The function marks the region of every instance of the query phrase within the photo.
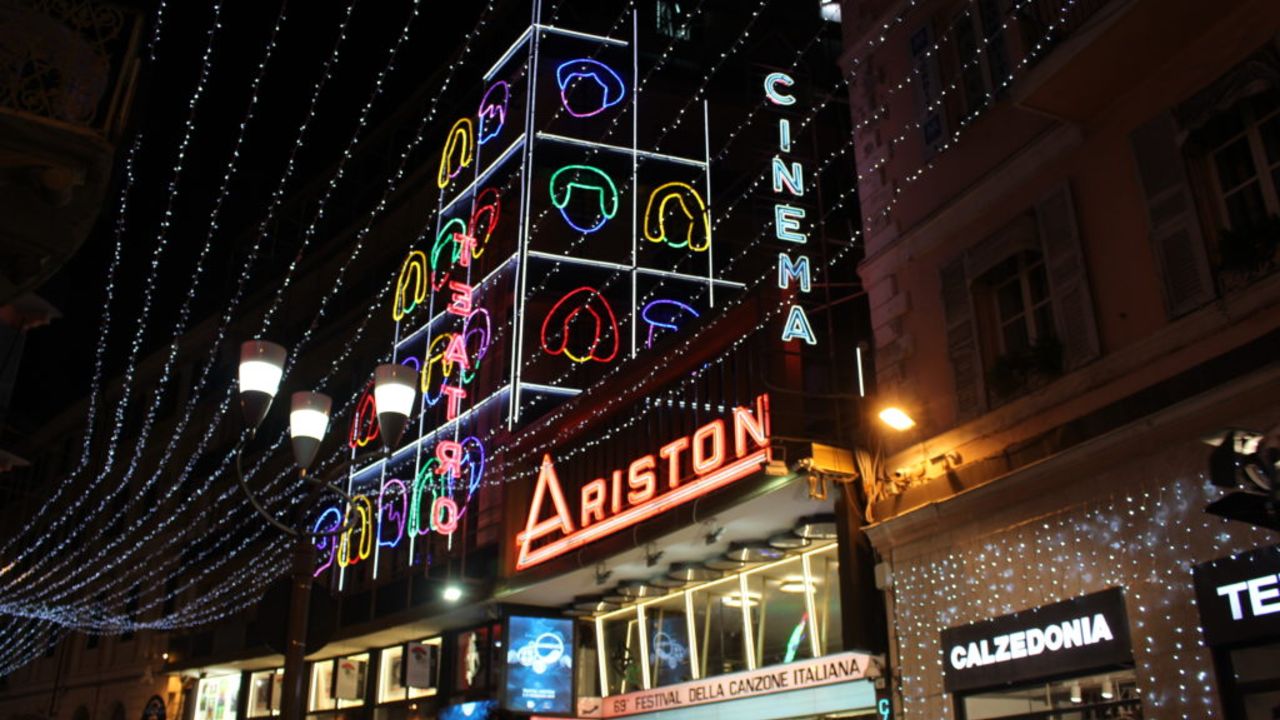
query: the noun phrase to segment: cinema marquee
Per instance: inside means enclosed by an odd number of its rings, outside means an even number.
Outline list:
[[[544,454],[524,530],[517,535],[518,556],[516,570],[528,569],[630,527],[757,472],[770,461],[770,435],[769,396],[764,393],[756,398],[754,409],[735,407],[727,420],[721,417],[704,424],[691,434],[672,439],[653,452],[633,459],[625,468],[614,469],[608,478],[596,478],[581,486],[577,515],[571,511],[551,453]],[[550,514],[543,518],[548,495],[551,506]]]

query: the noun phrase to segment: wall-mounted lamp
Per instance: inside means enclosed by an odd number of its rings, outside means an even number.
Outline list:
[[[878,415],[879,419],[891,428],[897,431],[905,431],[915,427],[916,423],[906,412],[897,407],[889,407],[882,410]]]

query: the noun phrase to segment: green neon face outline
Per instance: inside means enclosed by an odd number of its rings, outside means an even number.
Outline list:
[[[615,184],[606,172],[594,166],[578,164],[570,164],[562,167],[552,174],[550,181],[550,192],[553,204],[560,212],[566,223],[579,232],[587,234],[597,231],[616,215],[619,207],[619,193]],[[588,227],[579,226],[565,210],[574,188],[597,193],[601,218],[595,225]],[[558,180],[561,174],[569,170],[584,171],[598,176],[603,180],[603,184],[594,185],[572,180],[561,187],[558,192]],[[607,202],[605,190],[607,186],[608,190]]]

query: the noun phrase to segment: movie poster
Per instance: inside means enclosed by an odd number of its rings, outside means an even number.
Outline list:
[[[573,621],[568,619],[512,616],[509,620],[508,645],[506,665],[506,707],[512,711],[555,714],[571,714],[573,710]]]
[[[431,644],[412,642],[407,644],[403,656],[403,666],[404,672],[401,684],[405,687],[424,689],[436,688],[437,662],[437,647]]]

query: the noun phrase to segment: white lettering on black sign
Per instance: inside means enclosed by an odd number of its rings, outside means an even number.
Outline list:
[[[972,641],[965,645],[955,645],[950,652],[951,667],[959,670],[1005,662],[1051,652],[1113,640],[1114,636],[1104,614],[1098,613],[1091,618],[1086,616],[1047,626],[1009,633],[978,641]]]

